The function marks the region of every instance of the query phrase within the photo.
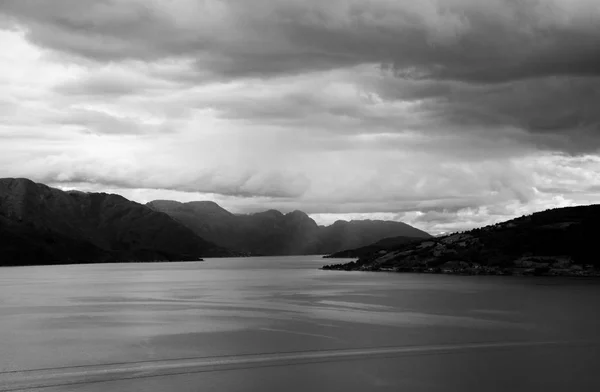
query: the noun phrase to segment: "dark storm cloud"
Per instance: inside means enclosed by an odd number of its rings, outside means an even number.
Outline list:
[[[558,1],[516,0],[394,1],[383,0],[373,1],[334,0],[328,1],[185,1],[170,3],[159,1],[8,0],[0,3],[0,11],[24,29],[29,40],[41,46],[104,63],[139,59],[149,61],[173,58],[189,61],[193,69],[180,73],[181,81],[192,85],[191,70],[203,81],[209,76],[218,80],[251,77],[266,78],[379,63],[384,74],[393,74],[394,78],[383,77],[376,88],[384,99],[418,101],[417,113],[405,115],[374,111],[364,102],[350,104],[323,99],[316,90],[251,100],[242,99],[208,103],[226,117],[288,124],[295,122],[325,121],[332,125],[344,118],[343,128],[351,132],[353,128],[422,129],[431,127],[432,121],[454,133],[461,128],[489,128],[490,133],[499,132],[496,128],[514,128],[528,131],[522,142],[542,148],[578,153],[597,149],[600,145],[600,110],[595,110],[600,101],[600,4],[592,0]],[[72,94],[126,94],[146,87],[132,82],[108,83],[98,78],[59,87],[60,92]]]
[[[424,137],[442,139],[447,138],[446,146],[461,150],[459,142],[465,147],[482,148],[492,151],[499,147],[511,147],[511,151],[520,151],[519,146],[576,153],[595,151],[600,145],[600,78],[588,77],[547,77],[492,84],[476,84],[456,81],[408,80],[381,73],[355,76],[356,89],[343,95],[332,92],[337,86],[323,83],[321,90],[314,86],[307,86],[269,94],[226,94],[206,96],[193,102],[198,106],[216,109],[219,115],[228,119],[273,125],[307,127],[318,130],[326,126],[328,130],[346,134],[380,134],[379,142],[381,148],[397,148],[407,141],[401,138],[394,138],[394,134],[417,131]],[[340,145],[352,142],[346,138]],[[408,144],[419,144],[416,138]],[[371,142],[362,140],[365,147]],[[361,94],[361,90],[371,92]]]
[[[0,3],[0,10],[14,22],[25,28],[31,41],[42,46],[100,61],[119,60],[126,58],[147,58],[152,50],[152,40],[166,32],[164,37],[173,36],[172,32],[163,30],[166,26],[151,9],[135,2],[117,2],[109,0],[90,1],[62,0],[48,2],[35,0],[13,1],[9,0]]]
[[[322,129],[326,127],[331,131],[341,132],[345,134],[372,133],[381,132],[391,126],[395,128],[416,128],[424,126],[422,121],[400,111],[386,110],[382,111],[374,110],[365,101],[332,95],[328,95],[326,91],[316,90],[305,86],[303,91],[286,92],[265,96],[256,96],[250,95],[222,97],[210,96],[194,101],[198,107],[215,109],[220,117],[232,120],[238,120],[256,123],[285,126],[296,126],[312,129]]]
[[[101,61],[121,60],[135,58],[150,60],[178,56],[195,59],[198,67],[226,77],[263,76],[345,67],[365,63],[384,64],[404,76],[484,82],[495,82],[553,75],[598,75],[600,71],[600,6],[592,1],[567,2],[526,0],[481,1],[371,1],[333,0],[328,2],[314,1],[186,1],[171,3],[154,1],[8,0],[0,4],[0,10],[25,26],[31,41],[43,46]]]
[[[438,119],[440,125],[460,127],[464,129],[489,129],[488,133],[494,133],[502,137],[502,128],[524,129],[527,133],[519,135],[513,133],[510,137],[517,137],[522,143],[534,145],[540,148],[562,150],[572,153],[576,153],[597,150],[600,146],[600,77],[546,77],[489,85],[471,84],[462,82],[448,81],[441,82],[425,81],[386,80],[375,87],[386,100],[417,100],[421,102],[420,109],[427,113],[427,118]]]

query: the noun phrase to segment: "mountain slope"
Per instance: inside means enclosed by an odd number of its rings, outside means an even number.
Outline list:
[[[203,256],[226,254],[225,250],[200,238],[189,229],[166,214],[158,212],[117,195],[101,193],[66,192],[24,179],[9,179],[0,179],[0,265],[15,265],[31,264],[166,260],[195,260]]]
[[[236,217],[232,214],[219,206],[215,202],[204,201],[184,203],[168,200],[157,200],[146,204],[150,208],[159,212],[164,212],[193,231],[202,238],[212,242],[218,242],[219,239],[227,238],[230,240],[221,241],[220,245],[227,247],[236,248],[232,237],[229,239],[228,234],[237,232]]]
[[[410,238],[427,238],[432,237],[427,233],[402,222],[385,221],[377,220],[363,220],[361,221],[337,221],[330,226],[323,228],[321,237],[323,246],[321,253],[327,254],[346,249],[356,248],[367,245],[386,238],[399,236]]]
[[[383,270],[431,272],[485,273],[509,274],[518,273],[581,275],[586,270],[594,270],[600,268],[600,260],[597,256],[596,242],[600,232],[600,205],[592,205],[548,210],[486,227],[465,232],[389,247],[374,247],[355,262],[324,267],[328,269],[361,270]]]
[[[371,244],[361,247],[353,249],[347,249],[324,256],[324,258],[358,258],[365,257],[378,252],[385,252],[396,249],[399,247],[411,242],[424,240],[422,238],[406,237],[401,236],[397,237],[388,237]]]
[[[246,215],[234,215],[211,202],[201,202],[181,203],[173,201],[158,200],[146,204],[151,208],[168,214],[191,229],[197,234],[219,245],[254,255],[279,255],[322,254],[335,252],[344,249],[366,245],[386,237],[399,236],[422,238],[431,237],[426,233],[401,222],[379,221],[338,221],[327,227],[318,226],[307,214],[301,211],[295,211],[285,214],[275,210]]]
[[[238,217],[243,234],[240,238],[240,245],[253,254],[275,255],[286,255],[315,254],[319,253],[319,226],[302,211],[295,211],[285,214],[275,210],[270,210],[264,212],[248,215],[242,215]]]

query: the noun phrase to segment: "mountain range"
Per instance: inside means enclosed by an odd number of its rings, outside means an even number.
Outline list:
[[[128,200],[118,195],[102,193],[66,192],[24,179],[0,179],[0,265],[16,265],[168,260],[197,260],[201,257],[234,255],[230,251],[204,240],[166,214],[155,211],[143,205]]]
[[[596,242],[600,235],[600,205],[591,205],[553,209],[473,230],[427,239],[407,242],[403,240],[387,239],[381,243],[336,253],[326,257],[354,257],[359,259],[349,263],[325,266],[324,269],[412,272],[436,272],[478,274],[517,274],[587,276],[599,276],[600,260],[597,255],[597,246]]]
[[[403,236],[413,238],[430,238],[431,236],[427,233],[401,222],[373,220],[347,221],[339,220],[329,226],[320,226],[304,212],[295,210],[286,214],[273,210],[253,214],[241,215],[232,214],[215,203],[206,201],[183,203],[167,200],[157,200],[146,204],[152,209],[166,213],[192,230],[201,237],[224,247],[253,255],[281,255],[326,254],[350,248],[363,246],[387,237]]]
[[[319,226],[303,212],[296,211],[285,214],[275,210],[247,215],[234,215],[212,202],[181,203],[173,201],[156,201],[143,205],[114,194],[64,191],[21,178],[0,178],[0,266],[46,264],[111,262],[198,260],[203,257],[258,255],[325,254],[352,247],[359,247],[386,237],[401,235],[422,238],[431,237],[426,233],[400,222],[376,221],[339,221],[330,226]]]

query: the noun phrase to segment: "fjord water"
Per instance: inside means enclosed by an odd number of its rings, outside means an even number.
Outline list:
[[[325,260],[311,256],[225,259],[210,259],[204,262],[74,265],[8,268],[0,269],[0,391],[40,388],[45,391],[202,391],[299,391],[320,390],[367,391],[527,391],[600,390],[600,311],[600,281],[584,279],[456,276],[328,271],[317,270]]]

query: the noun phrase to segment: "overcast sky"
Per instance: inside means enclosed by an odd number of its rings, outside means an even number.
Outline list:
[[[402,220],[434,234],[475,227],[552,207],[600,202],[600,0],[587,0],[17,0],[1,0],[0,9],[0,177],[25,177],[57,187],[118,193],[142,203],[155,199],[213,200],[233,212],[251,212],[268,209],[303,210],[323,225],[338,219],[369,218]]]

